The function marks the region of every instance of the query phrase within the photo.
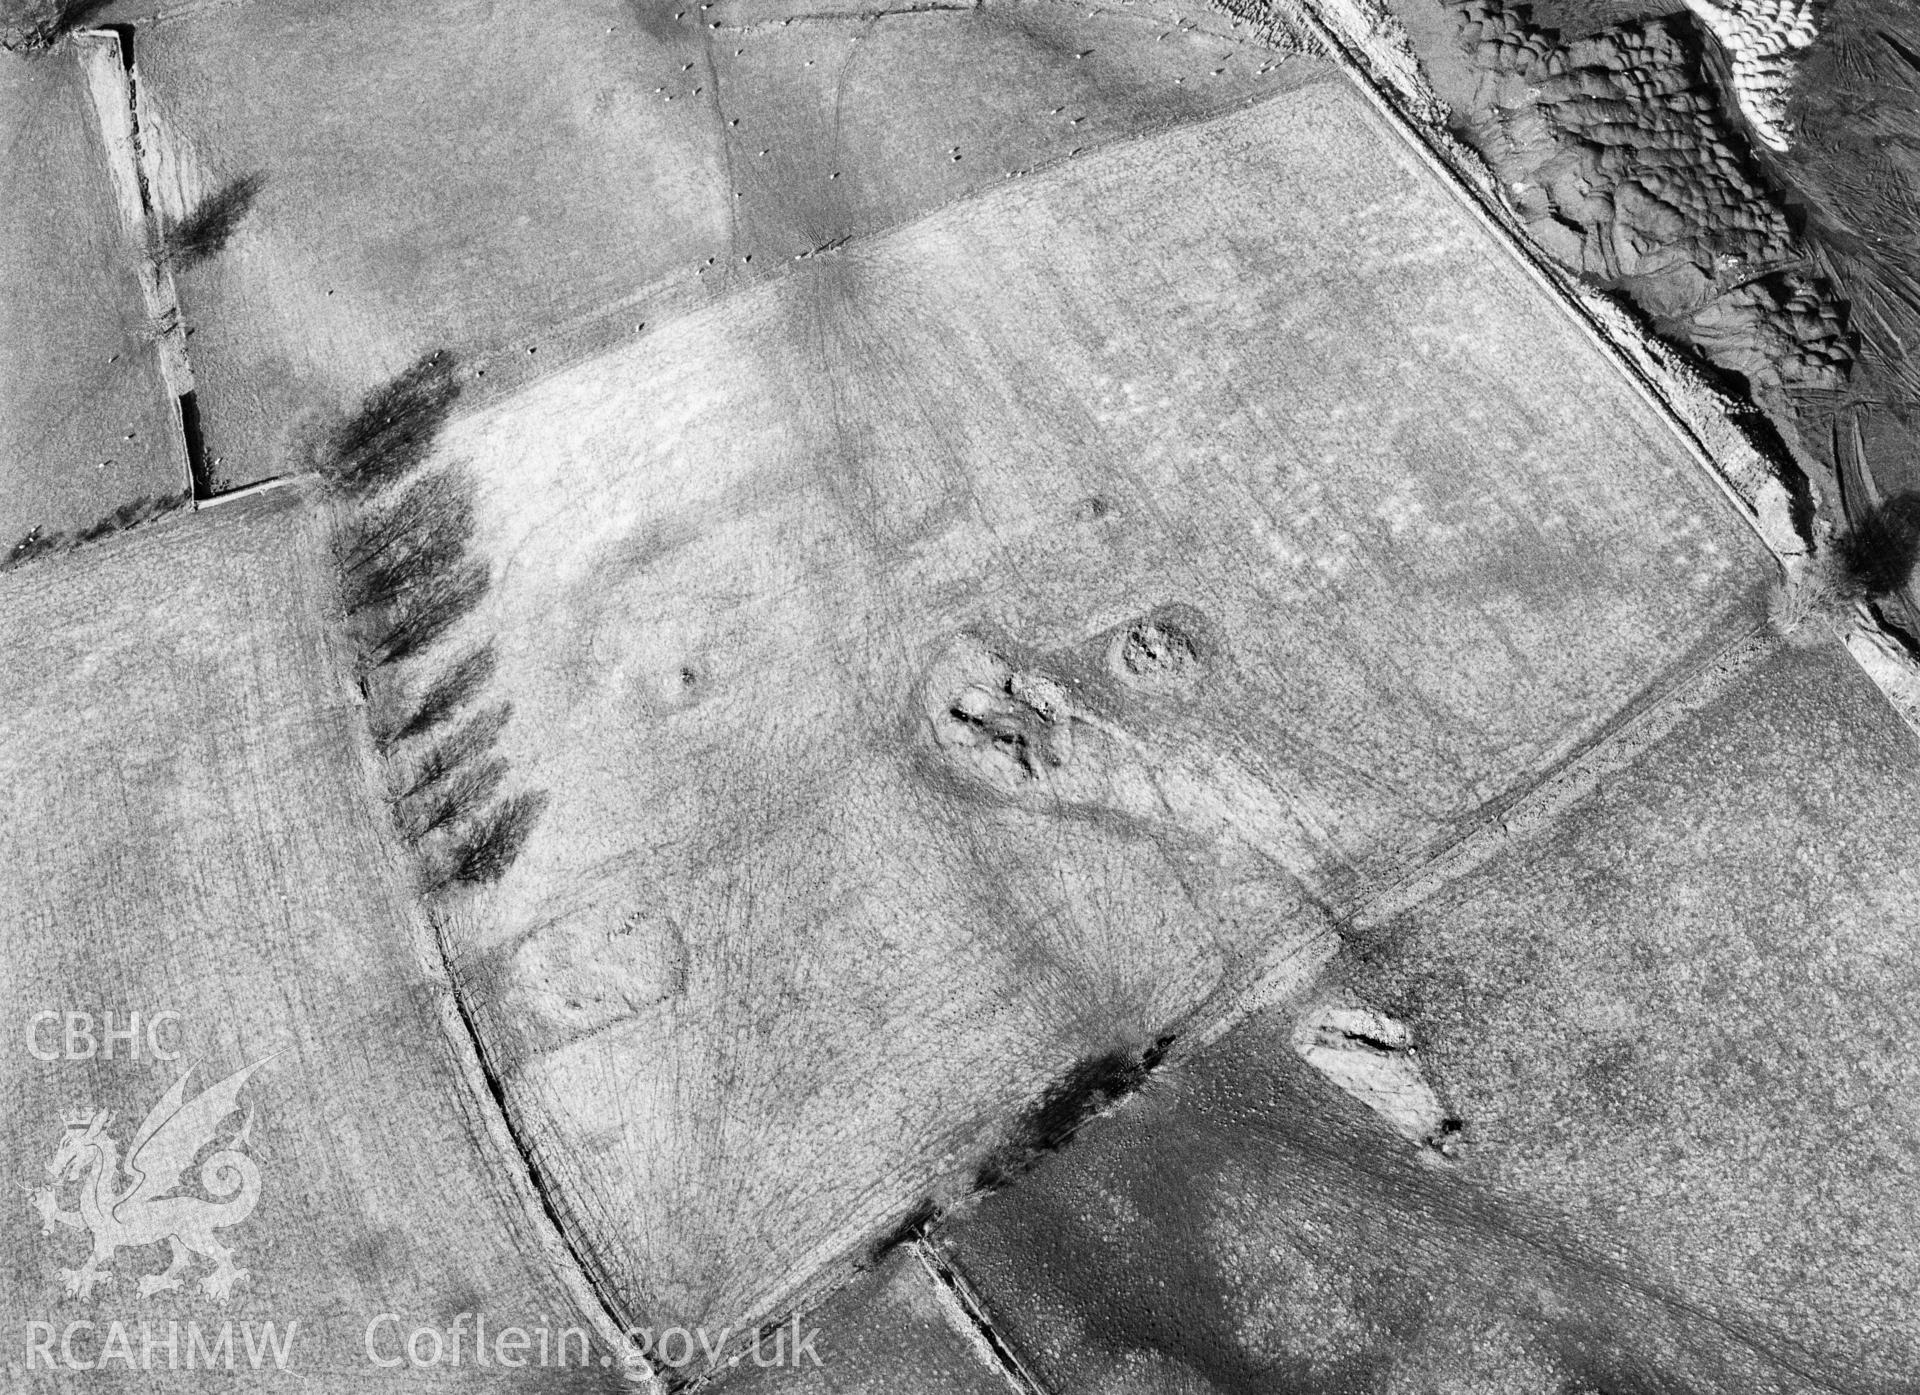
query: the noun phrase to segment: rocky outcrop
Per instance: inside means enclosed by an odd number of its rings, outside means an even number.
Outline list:
[[[1542,247],[1595,286],[1622,292],[1665,333],[1759,388],[1835,388],[1843,382],[1853,359],[1841,303],[1809,264],[1809,251],[1796,237],[1705,74],[1666,20],[1625,25],[1570,43],[1529,23],[1528,10],[1488,0],[1458,3],[1461,48],[1480,75],[1480,98],[1466,117],[1466,137],[1498,174],[1510,205]]]

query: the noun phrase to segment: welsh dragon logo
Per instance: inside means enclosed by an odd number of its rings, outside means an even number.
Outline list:
[[[216,1265],[199,1283],[206,1294],[222,1304],[248,1271],[235,1267],[232,1250],[215,1240],[213,1231],[236,1226],[252,1214],[260,1193],[260,1169],[247,1153],[253,1119],[251,1109],[240,1127],[199,1165],[198,1180],[213,1200],[176,1193],[199,1152],[215,1140],[220,1124],[238,1110],[238,1093],[263,1061],[234,1072],[189,1100],[184,1096],[192,1068],[183,1073],[145,1118],[133,1136],[123,1167],[117,1141],[105,1131],[113,1116],[106,1111],[67,1120],[64,1137],[46,1169],[51,1185],[27,1191],[48,1235],[58,1226],[90,1232],[93,1248],[80,1268],[59,1270],[66,1294],[88,1299],[95,1284],[113,1281],[109,1265],[119,1248],[171,1244],[171,1263],[163,1273],[142,1275],[137,1286],[142,1297],[180,1287],[196,1253]],[[74,1182],[79,1184],[78,1208],[67,1211],[59,1206],[63,1189]]]

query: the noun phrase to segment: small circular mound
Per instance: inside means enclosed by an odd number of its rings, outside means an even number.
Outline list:
[[[1120,649],[1120,663],[1127,674],[1135,678],[1178,679],[1188,677],[1199,660],[1188,638],[1177,629],[1147,621],[1134,626],[1125,632]]]
[[[1161,689],[1185,687],[1199,680],[1209,668],[1213,646],[1208,642],[1205,620],[1187,606],[1164,607],[1122,626],[1115,634],[1108,653],[1108,666],[1115,676],[1130,686]]]

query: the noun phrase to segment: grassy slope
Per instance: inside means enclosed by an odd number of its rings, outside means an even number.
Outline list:
[[[222,479],[235,484],[286,470],[306,413],[356,395],[427,347],[448,346],[485,370],[487,385],[513,381],[632,338],[634,328],[781,269],[809,248],[892,225],[1028,167],[1268,92],[1295,79],[1270,64],[1280,56],[1202,10],[1207,32],[1174,31],[1174,15],[1074,11],[1025,1],[974,11],[783,24],[677,1],[499,6],[452,0],[405,10],[344,0],[310,5],[252,4],[144,29],[138,50],[153,145],[163,154],[157,197],[175,214],[222,180],[260,171],[265,191],[228,250],[179,278],[209,442]]]
[[[730,1319],[826,1249],[854,1242],[925,1189],[958,1186],[1010,1110],[1081,1054],[1141,1043],[1313,925],[1299,898],[1343,904],[1373,877],[1555,760],[1668,666],[1753,620],[1743,597],[1767,564],[1650,411],[1465,216],[1332,85],[1083,162],[851,249],[455,425],[447,453],[473,459],[492,496],[482,530],[501,582],[474,631],[499,630],[503,688],[518,704],[506,754],[556,801],[519,865],[477,918],[468,973],[531,1126],[548,1140],[616,1285],[648,1315]],[[967,630],[1071,693],[1077,756],[1049,786],[932,740],[930,724],[989,674],[965,658]],[[1198,686],[1150,691],[1114,678],[1108,647],[1129,622],[1176,601],[1216,647]]]
[[[140,43],[144,89],[164,166],[159,198],[175,214],[221,180],[259,171],[264,192],[227,251],[180,277],[211,455],[233,484],[284,472],[307,413],[351,399],[430,346],[474,347],[533,335],[652,280],[663,262],[692,262],[725,227],[712,122],[689,122],[640,94],[667,77],[669,54],[634,34],[615,4],[499,8],[456,0],[430,7],[260,5],[151,28]]]
[[[164,1246],[120,1252],[117,1280],[86,1303],[61,1296],[56,1268],[78,1262],[80,1238],[65,1229],[46,1239],[23,1201],[0,1207],[0,1302],[16,1335],[27,1319],[300,1323],[294,1364],[317,1389],[355,1393],[381,1385],[361,1347],[366,1322],[383,1311],[443,1327],[459,1311],[485,1311],[497,1325],[570,1314],[526,1229],[454,1068],[419,957],[420,929],[370,788],[349,681],[327,643],[328,564],[318,511],[287,494],[167,523],[14,573],[0,583],[0,789],[0,892],[9,908],[0,943],[0,999],[18,1021],[0,1071],[5,1175],[37,1183],[71,1109],[111,1108],[122,1145],[182,1067],[196,1061],[199,1086],[272,1054],[242,1100],[253,1107],[264,1193],[252,1218],[223,1235],[250,1274],[223,1310],[191,1290],[140,1300],[134,1278],[165,1266]],[[181,1061],[37,1061],[22,1046],[26,1009],[179,1011]],[[198,1388],[189,1372],[123,1375],[118,1367],[63,1379],[108,1389]],[[17,1370],[25,1347],[8,1340],[9,1389],[40,1389]],[[468,1369],[462,1388],[486,1388],[486,1377]],[[80,1353],[96,1355],[100,1336],[81,1336]]]
[[[97,125],[79,66],[67,51],[32,58],[0,53],[0,312],[0,513],[0,553],[38,525],[50,532],[78,530],[143,496],[177,494],[186,486],[177,437],[153,349],[143,336],[145,309],[133,268],[135,253],[115,205]]]
[[[1551,827],[1412,910],[1348,972],[1359,989],[1412,1025],[1434,1080],[1465,1124],[1458,1165],[1436,1168],[1294,1059],[1283,1013],[1257,1020],[1156,1080],[1016,1191],[995,1198],[944,1236],[1007,1333],[1057,1389],[1533,1391],[1600,1388],[1718,1393],[1906,1389],[1917,1374],[1911,1337],[1916,1064],[1913,1049],[1914,769],[1912,738],[1838,649],[1777,655]]]
[[[1910,733],[1841,651],[1783,652],[1541,838],[1530,840],[1394,924],[1353,972],[1357,983],[1416,1027],[1437,1080],[1469,1125],[1466,1174],[1574,1217],[1569,1229],[1596,1239],[1624,1235],[1656,1273],[1808,1345],[1869,1362],[1879,1382],[1920,1379],[1909,1296],[1920,1253],[1920,1221],[1910,1201],[1920,1180],[1920,1056],[1916,1056],[1920,882],[1912,863],[1920,773]]]

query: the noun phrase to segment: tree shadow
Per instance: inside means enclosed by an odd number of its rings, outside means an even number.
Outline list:
[[[162,255],[168,266],[176,271],[182,271],[206,261],[224,248],[239,229],[267,182],[263,173],[254,172],[233,179],[202,197],[186,215],[168,226],[161,241]]]

